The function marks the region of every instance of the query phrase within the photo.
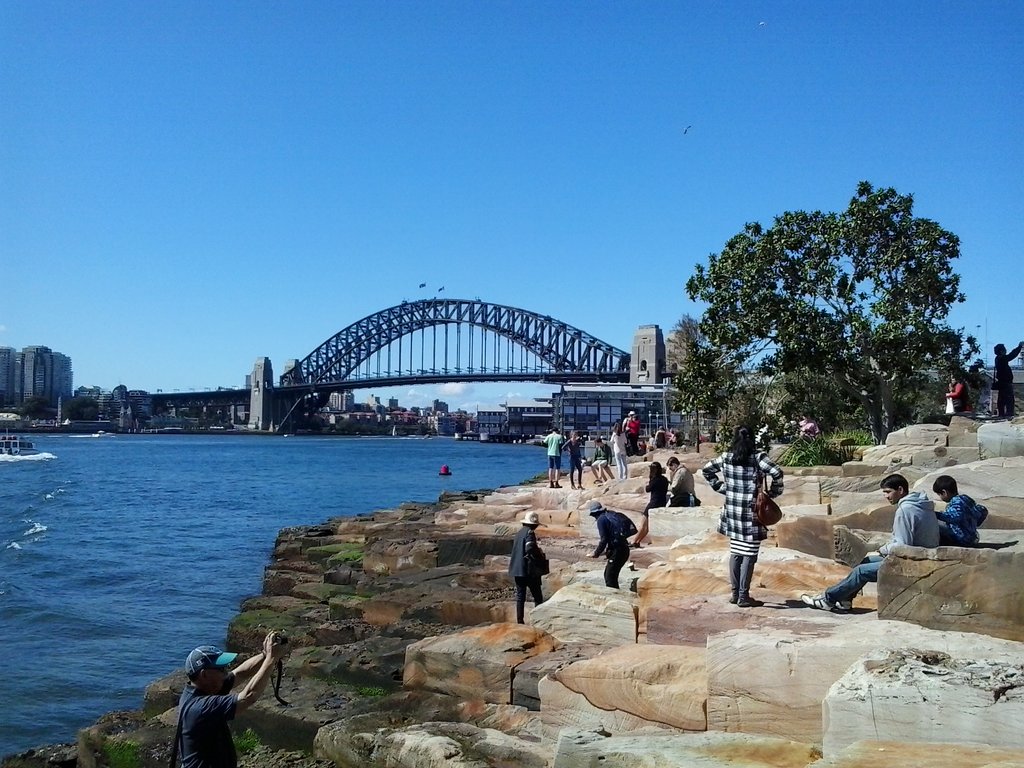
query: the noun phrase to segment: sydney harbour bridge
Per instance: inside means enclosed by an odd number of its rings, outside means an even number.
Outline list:
[[[285,430],[290,422],[320,409],[334,391],[377,387],[455,382],[532,382],[558,384],[621,383],[635,380],[659,381],[664,367],[664,352],[638,355],[621,350],[555,318],[514,307],[477,300],[429,299],[402,303],[367,316],[334,334],[303,358],[289,361],[275,382],[269,358],[257,359],[249,388],[183,393],[158,393],[153,395],[154,412],[164,413],[179,409],[247,407],[249,427],[260,430]]]

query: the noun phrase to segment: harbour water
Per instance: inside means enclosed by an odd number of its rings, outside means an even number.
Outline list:
[[[546,469],[544,452],[530,446],[459,442],[442,438],[332,438],[233,436],[47,436],[35,438],[36,448],[54,456],[0,460],[0,642],[5,650],[0,689],[0,756],[48,743],[74,741],[76,731],[109,710],[139,708],[144,686],[178,667],[192,646],[223,642],[226,627],[244,597],[260,593],[262,571],[279,528],[396,506],[404,501],[434,501],[443,490],[488,488],[518,483]],[[442,463],[452,467],[452,477],[437,476]]]

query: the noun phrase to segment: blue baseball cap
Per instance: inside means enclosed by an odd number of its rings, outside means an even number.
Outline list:
[[[188,656],[185,663],[185,671],[189,677],[193,677],[206,669],[226,667],[237,658],[237,653],[227,653],[214,646],[205,645],[195,648]]]

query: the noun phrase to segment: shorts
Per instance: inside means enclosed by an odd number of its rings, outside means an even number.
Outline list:
[[[561,456],[548,456],[548,468],[560,470],[561,466]]]
[[[605,467],[609,464],[607,460],[596,460],[592,461],[592,466],[597,467]]]

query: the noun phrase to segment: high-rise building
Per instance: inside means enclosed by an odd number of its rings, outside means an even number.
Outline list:
[[[449,413],[449,406],[446,402],[436,399],[433,402],[432,409],[434,413]]]
[[[9,391],[13,392],[12,403],[21,403],[32,397],[42,397],[55,407],[60,398],[71,399],[73,386],[73,375],[71,358],[44,346],[26,346],[21,351],[14,354],[12,380],[9,386]],[[0,378],[4,370],[0,367]],[[2,352],[0,352],[0,362],[2,362]]]
[[[14,349],[10,347],[0,347],[0,406],[14,403],[14,362],[16,353]]]

